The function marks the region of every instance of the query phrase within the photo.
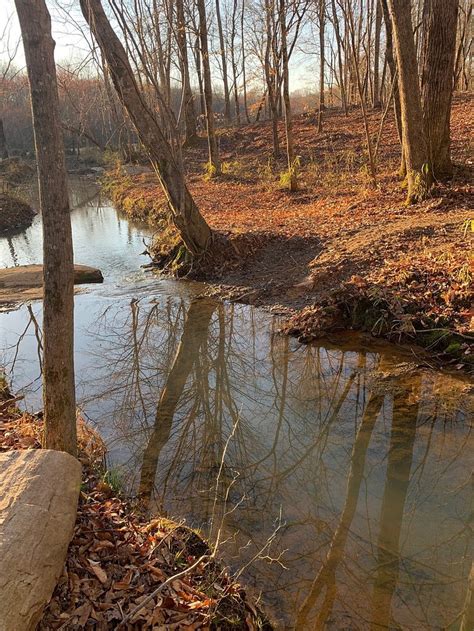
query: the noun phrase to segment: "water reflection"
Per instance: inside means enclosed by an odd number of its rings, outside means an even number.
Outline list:
[[[281,628],[316,629],[457,628],[468,615],[466,589],[471,563],[472,444],[468,419],[469,395],[465,381],[427,372],[404,371],[399,358],[356,348],[302,347],[275,334],[276,321],[248,307],[224,305],[205,300],[158,299],[111,306],[90,332],[88,398],[83,402],[108,438],[113,461],[122,467],[131,489],[147,500],[151,509],[185,516],[219,542],[223,553],[256,589],[262,592]]]
[[[125,217],[121,215],[105,200],[101,198],[97,184],[92,181],[77,178],[69,182],[72,228],[74,248],[74,259],[76,263],[98,267],[102,270],[106,284],[121,284],[131,273],[138,280],[142,275],[139,266],[149,260],[139,255],[144,249],[144,241],[151,233],[150,228],[138,222],[131,222]],[[38,214],[29,228],[17,234],[0,239],[0,268],[8,267],[42,262],[42,233],[41,218]],[[21,192],[35,207],[37,193],[34,187]]]

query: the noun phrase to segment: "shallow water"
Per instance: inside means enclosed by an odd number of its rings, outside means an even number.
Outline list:
[[[262,598],[280,628],[375,629],[392,628],[415,629],[460,628],[472,556],[472,402],[466,380],[433,372],[408,370],[407,359],[389,347],[365,348],[349,337],[344,344],[303,346],[277,334],[278,322],[258,309],[195,298],[200,289],[192,284],[156,280],[139,270],[146,228],[132,224],[95,200],[72,213],[77,262],[101,267],[106,283],[76,297],[76,365],[79,403],[107,440],[110,461],[131,493],[139,493],[153,508],[184,518],[218,542],[221,553]],[[40,406],[36,340],[30,326],[19,345],[13,373],[15,389],[24,388],[27,407]],[[25,308],[0,316],[0,344],[6,363],[11,367],[17,343],[30,318]],[[38,226],[29,229],[28,248],[20,236],[14,243],[17,262],[37,262]],[[0,239],[0,264],[5,264],[10,244]],[[32,305],[40,321],[41,304]]]

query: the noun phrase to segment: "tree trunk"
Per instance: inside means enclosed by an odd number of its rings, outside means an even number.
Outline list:
[[[4,129],[3,121],[0,117],[0,160],[3,160],[8,158],[9,156],[8,151]]]
[[[204,93],[202,73],[201,53],[199,45],[199,36],[197,36],[195,40],[194,53],[196,70],[196,74],[198,78],[199,91],[200,103],[200,115],[205,116],[205,110],[206,112]]]
[[[450,119],[453,88],[453,78],[456,47],[456,34],[458,9],[459,3],[454,0],[425,0],[423,11],[423,23],[424,35],[422,51],[422,68],[421,89],[425,136],[427,141],[430,167],[435,178],[441,179],[452,176],[452,166],[450,154]]]
[[[337,50],[339,74],[339,85],[340,89],[342,106],[344,110],[346,116],[348,115],[347,100],[346,94],[345,85],[344,67],[342,59],[342,52],[343,44],[342,39],[340,34],[339,21],[337,14],[335,0],[332,0],[332,8],[333,22],[334,28],[337,44]]]
[[[423,200],[428,195],[432,181],[432,175],[429,169],[427,145],[423,128],[423,119],[418,78],[418,71],[411,13],[411,0],[388,0],[393,29],[394,40],[398,63],[398,81],[400,96],[402,131],[402,145],[406,163],[408,187],[407,202],[412,203]]]
[[[283,95],[285,122],[286,139],[287,149],[288,174],[289,178],[288,187],[290,191],[297,191],[297,172],[294,151],[293,139],[292,120],[291,105],[289,89],[289,76],[287,38],[286,9],[285,0],[280,0],[280,12],[281,47],[282,61],[283,85]]]
[[[273,42],[274,32],[272,28],[272,18],[273,4],[272,0],[265,0],[266,24],[265,64],[264,65],[265,77],[267,88],[268,104],[272,121],[273,152],[275,160],[279,159],[280,153],[279,139],[278,132],[278,119],[276,87],[276,71],[271,61],[273,56]]]
[[[60,122],[59,102],[54,54],[55,43],[51,35],[51,19],[44,0],[15,0],[21,30],[30,87],[43,229],[43,280],[44,290],[43,313],[43,386],[44,420],[45,424],[44,447],[64,451],[76,456],[77,452],[76,415],[74,369],[73,313],[74,309],[73,278],[74,274],[72,237],[62,130]]]
[[[398,87],[397,69],[393,51],[393,33],[392,24],[388,7],[387,0],[380,0],[384,19],[386,34],[386,49],[385,53],[387,65],[389,66],[390,71],[391,83],[395,82],[393,90],[394,108],[396,126],[401,148],[401,158],[399,174],[402,179],[406,177],[406,167],[403,148],[401,120],[401,114],[400,95]]]
[[[325,106],[325,97],[324,93],[325,85],[325,0],[320,0],[319,9],[319,34],[320,56],[320,67],[319,74],[320,72],[319,101],[318,124],[318,133],[322,133],[323,123],[322,119]]]
[[[248,124],[250,123],[249,111],[248,106],[246,78],[246,54],[245,47],[244,28],[245,6],[245,0],[242,0],[241,19],[241,44],[242,66],[243,95],[245,117]]]
[[[184,109],[185,131],[185,140],[188,144],[197,138],[196,114],[194,106],[194,99],[190,83],[189,64],[187,46],[186,27],[183,0],[176,0],[177,26],[177,32],[176,36],[179,52],[179,60],[183,87]]]
[[[231,60],[233,76],[234,108],[235,106],[235,116],[238,126],[241,123],[239,95],[238,88],[238,78],[237,61],[235,52],[236,50],[236,24],[238,7],[237,0],[234,0],[232,13],[231,42],[230,46],[231,50]]]
[[[380,83],[379,79],[380,73],[380,43],[381,35],[382,13],[380,0],[376,0],[375,28],[374,41],[374,66],[373,89],[373,108],[376,109],[380,108],[381,104],[380,97]]]
[[[118,97],[125,108],[136,129],[141,142],[146,149],[154,165],[171,210],[173,221],[186,247],[192,255],[200,255],[206,251],[212,239],[211,230],[200,213],[187,187],[182,169],[175,159],[171,148],[164,136],[153,114],[146,105],[137,85],[125,51],[119,39],[113,30],[105,14],[100,0],[79,0],[85,20],[86,19],[107,63]]]
[[[216,0],[216,14],[218,29],[221,60],[224,91],[225,110],[224,112],[225,118],[228,123],[231,121],[231,114],[230,97],[228,81],[227,66],[227,61],[226,59],[227,55],[225,45],[220,8],[220,0]]]
[[[221,167],[215,130],[213,106],[212,84],[210,68],[208,44],[207,17],[206,18],[205,0],[197,0],[198,11],[199,15],[199,30],[204,91],[205,108],[208,140],[210,176],[221,174]]]

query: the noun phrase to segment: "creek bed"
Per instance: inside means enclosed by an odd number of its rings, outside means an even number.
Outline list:
[[[163,280],[139,269],[150,228],[127,220],[94,194],[90,184],[76,183],[72,190],[76,208],[72,212],[75,262],[101,268],[105,284],[93,286],[75,298],[77,401],[108,443],[111,472],[131,494],[139,493],[154,509],[201,529],[211,540],[219,536],[221,555],[262,598],[278,628],[370,629],[375,628],[433,629],[461,623],[472,557],[471,533],[473,446],[471,430],[473,396],[466,378],[411,367],[413,357],[388,345],[366,346],[350,335],[336,345],[328,342],[305,346],[278,334],[279,320],[251,306],[228,304],[198,298],[203,289],[198,284]],[[0,314],[0,346],[3,361],[12,372],[13,388],[25,395],[24,405],[35,410],[41,405],[37,342],[26,307]],[[37,218],[31,227],[15,237],[0,239],[0,267],[41,262],[41,226]],[[41,302],[31,306],[41,322]]]

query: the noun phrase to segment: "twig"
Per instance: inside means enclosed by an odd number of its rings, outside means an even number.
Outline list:
[[[190,566],[178,573],[170,577],[159,586],[128,614],[124,617],[117,627],[117,630],[121,628],[129,621],[147,604],[169,584],[173,581],[178,579],[185,575],[194,569],[204,560],[208,558],[208,555],[203,555]]]

